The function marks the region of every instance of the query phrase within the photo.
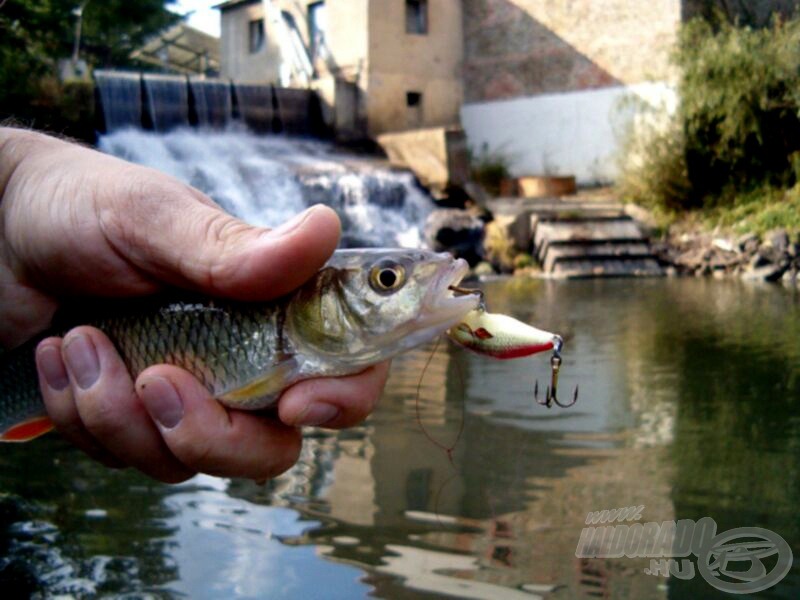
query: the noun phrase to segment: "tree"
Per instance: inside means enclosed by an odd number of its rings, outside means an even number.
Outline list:
[[[119,0],[8,0],[0,5],[0,119],[10,116],[26,121],[36,117],[35,107],[53,84],[57,60],[71,57],[75,35],[75,10],[83,3],[80,57],[93,67],[134,67],[138,65],[129,55],[149,37],[179,21],[182,17],[166,9],[174,0],[139,0],[135,2]]]

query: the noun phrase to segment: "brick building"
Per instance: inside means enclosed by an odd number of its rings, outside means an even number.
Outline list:
[[[674,110],[676,76],[668,59],[682,21],[706,13],[714,2],[697,0],[409,0],[231,0],[220,5],[222,16],[222,74],[237,80],[280,81],[290,85],[315,86],[331,109],[331,120],[342,121],[340,112],[351,112],[364,122],[370,135],[419,127],[462,124],[471,146],[502,151],[513,159],[513,174],[573,174],[584,184],[609,181],[615,176],[620,143],[638,101]],[[727,0],[719,4],[732,15],[754,24],[763,24],[776,11],[789,12],[795,0]],[[278,71],[281,54],[291,68]]]

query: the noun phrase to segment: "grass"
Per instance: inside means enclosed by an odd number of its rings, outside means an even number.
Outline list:
[[[773,229],[783,228],[796,240],[800,239],[800,184],[787,190],[768,187],[736,196],[727,204],[721,204],[714,207],[692,210],[667,211],[660,207],[649,207],[657,223],[653,236],[657,238],[665,234],[673,225],[677,231],[692,231],[703,230],[738,235],[754,233],[760,236]]]
[[[766,188],[737,197],[733,205],[709,209],[703,217],[704,225],[709,228],[718,227],[731,230],[741,234],[750,232],[762,235],[771,229],[784,228],[792,234],[800,234],[800,184],[786,190],[771,188]]]

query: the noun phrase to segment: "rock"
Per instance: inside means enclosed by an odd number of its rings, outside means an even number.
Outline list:
[[[472,267],[483,259],[484,222],[468,211],[459,209],[439,209],[433,211],[429,216],[425,225],[425,238],[431,248],[436,251],[449,251],[457,257],[464,258]]]
[[[764,245],[773,248],[776,253],[784,254],[787,250],[789,245],[789,237],[787,232],[784,228],[779,228],[768,231],[764,238]]]
[[[724,252],[732,253],[735,252],[735,248],[734,244],[730,241],[726,239],[722,238],[715,238],[712,242],[712,246]]]
[[[701,247],[695,247],[680,253],[674,260],[675,265],[685,270],[692,271],[698,270],[703,266],[705,259],[706,249]]]
[[[787,268],[787,266],[775,264],[767,264],[767,265],[755,268],[750,268],[745,270],[742,275],[742,278],[749,281],[761,281],[774,282],[780,280]]]
[[[479,277],[494,274],[494,270],[492,266],[489,262],[485,261],[481,261],[474,267],[472,271],[473,275]]]
[[[781,278],[782,282],[787,285],[796,285],[798,282],[798,271],[793,267],[786,270]]]
[[[740,251],[747,254],[751,254],[756,252],[759,246],[759,239],[757,235],[753,233],[749,233],[742,236],[737,240],[737,245]]]
[[[768,263],[779,264],[788,258],[785,249],[781,250],[777,247],[765,242],[760,246],[756,255],[760,257],[762,261],[762,265]]]
[[[478,184],[472,181],[468,181],[462,185],[464,190],[471,200],[481,207],[486,207],[490,198],[486,191]]]
[[[761,247],[759,251],[750,258],[747,269],[749,270],[753,270],[764,267],[772,263],[771,257],[768,255],[768,251],[766,249],[763,253]]]

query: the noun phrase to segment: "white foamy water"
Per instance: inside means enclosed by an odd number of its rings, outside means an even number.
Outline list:
[[[258,136],[244,131],[226,130],[180,129],[165,133],[148,132],[136,129],[123,129],[101,137],[98,145],[102,151],[167,173],[203,191],[230,213],[252,224],[274,227],[319,201],[337,210],[343,222],[343,246],[393,246],[416,247],[422,245],[421,227],[433,207],[432,201],[416,184],[411,173],[395,171],[376,165],[374,161],[335,151],[328,143],[275,136]]]

